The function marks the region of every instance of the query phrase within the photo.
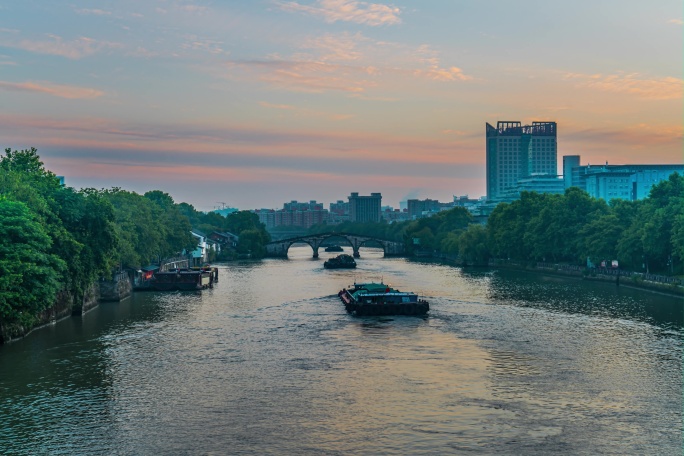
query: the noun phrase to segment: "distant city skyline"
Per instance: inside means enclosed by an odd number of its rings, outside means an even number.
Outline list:
[[[562,155],[581,155],[583,164],[681,163],[684,132],[682,113],[683,22],[681,1],[663,0],[655,4],[633,0],[516,3],[508,2],[297,0],[259,0],[252,2],[195,0],[48,1],[0,2],[0,147],[18,149],[36,147],[46,166],[76,188],[116,186],[141,193],[157,188],[206,212],[221,203],[242,209],[275,208],[290,200],[333,202],[354,193],[382,192],[383,204],[398,207],[400,201],[414,198],[450,201],[454,195],[486,195],[484,124],[515,120],[526,125],[536,121],[557,122],[558,171]]]

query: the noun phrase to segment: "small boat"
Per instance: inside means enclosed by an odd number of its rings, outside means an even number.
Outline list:
[[[419,315],[425,315],[429,310],[429,303],[419,298],[414,292],[402,292],[383,283],[371,283],[355,283],[351,287],[341,290],[338,295],[344,304],[346,311],[356,316]]]
[[[337,245],[333,245],[325,248],[325,251],[328,252],[342,252],[343,250],[343,248],[341,246]]]
[[[342,254],[332,258],[331,258],[324,262],[324,267],[328,269],[347,268],[356,268],[356,263],[353,257],[347,254]]]

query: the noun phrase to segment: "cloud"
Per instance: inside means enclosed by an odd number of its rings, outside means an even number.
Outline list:
[[[82,9],[77,9],[74,11],[78,14],[85,15],[107,16],[112,14],[111,12],[99,9],[89,9],[86,8]]]
[[[211,54],[219,55],[220,54],[228,54],[222,47],[224,43],[221,41],[201,38],[196,35],[191,34],[187,34],[182,37],[186,40],[181,46],[182,49],[195,51],[199,50],[207,52]]]
[[[426,70],[416,70],[416,76],[423,76],[436,81],[451,81],[458,80],[465,81],[474,79],[471,76],[465,75],[461,69],[457,67],[452,67],[447,69],[436,66]]]
[[[187,4],[185,5],[180,5],[178,8],[180,11],[185,12],[197,14],[201,14],[205,13],[209,11],[209,8],[205,6],[201,6],[192,4]]]
[[[604,91],[610,92],[631,94],[645,99],[656,100],[664,100],[681,99],[683,95],[684,84],[684,80],[672,77],[656,78],[645,78],[641,75],[637,73],[632,73],[626,74],[622,73],[610,75],[594,74],[594,75],[574,73],[568,73],[563,77],[567,80],[576,81],[580,87],[587,87]]]
[[[408,46],[400,43],[382,42],[368,38],[359,33],[353,34],[343,33],[334,35],[330,34],[306,39],[300,46],[301,51],[287,57],[273,55],[261,60],[237,60],[227,62],[229,70],[239,69],[248,73],[250,79],[254,79],[254,73],[261,80],[282,89],[317,93],[332,91],[338,91],[357,96],[375,88],[389,89],[389,84],[393,79],[403,81],[417,78],[440,82],[459,82],[473,80],[472,76],[465,74],[461,68],[454,66],[443,68],[438,52],[424,45],[417,47]]]
[[[352,114],[333,114],[321,111],[298,107],[293,105],[277,104],[262,101],[258,104],[265,108],[279,110],[289,111],[294,115],[319,119],[324,118],[335,121],[340,121],[347,120],[354,117]]]
[[[679,25],[684,25],[684,21],[680,19],[672,19],[667,22],[669,23]]]
[[[319,59],[325,61],[351,61],[358,60],[364,55],[359,48],[359,44],[368,40],[359,33],[352,35],[345,33],[338,35],[327,34],[319,37],[307,39],[301,46],[302,49],[308,49],[313,50],[319,54]]]
[[[53,84],[48,82],[30,82],[16,83],[4,81],[0,81],[0,90],[27,92],[42,93],[62,98],[73,99],[92,99],[104,95],[104,92],[95,89],[66,85]]]
[[[41,41],[23,40],[16,43],[8,43],[4,45],[40,54],[55,55],[75,60],[90,56],[106,49],[119,48],[123,46],[117,43],[101,41],[86,37],[81,37],[71,41],[64,41],[61,37],[54,35],[47,35],[52,39],[48,41]]]
[[[399,15],[402,13],[400,8],[388,5],[347,0],[318,0],[312,5],[305,5],[292,1],[280,1],[276,2],[281,8],[286,11],[303,13],[318,17],[322,17],[326,22],[333,23],[338,21],[349,22],[372,26],[394,25],[402,23]]]
[[[263,107],[272,109],[289,110],[295,110],[298,109],[294,106],[290,105],[278,104],[274,104],[262,101],[258,103]]]
[[[145,151],[183,151],[188,158],[202,154],[207,158],[226,155],[243,157],[251,163],[265,160],[269,163],[291,160],[331,160],[338,156],[342,160],[365,160],[371,157],[380,165],[387,162],[433,165],[464,162],[463,156],[459,157],[458,150],[469,147],[468,143],[443,139],[427,139],[409,136],[395,135],[390,137],[350,131],[332,132],[321,130],[276,130],[264,127],[226,126],[203,124],[186,124],[124,123],[101,118],[68,118],[19,116],[11,114],[0,114],[0,134],[9,141],[11,137],[30,138],[55,146],[111,149]],[[193,154],[187,154],[187,150],[193,150]]]
[[[627,148],[638,149],[649,149],[661,145],[680,144],[684,138],[684,126],[651,125],[643,123],[635,125],[630,125],[623,128],[604,129],[573,127],[564,135],[563,140],[572,143],[580,143],[589,144],[595,147],[607,147],[613,151]]]

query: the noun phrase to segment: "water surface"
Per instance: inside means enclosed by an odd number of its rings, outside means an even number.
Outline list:
[[[331,252],[313,261],[310,247],[293,247],[288,258],[221,265],[218,287],[198,293],[138,293],[122,303],[105,303],[80,318],[70,318],[0,348],[0,453],[23,455],[52,454],[682,454],[682,300],[623,287],[503,271],[467,271],[439,264],[384,258],[381,251],[364,248],[356,270],[325,270],[321,265]],[[431,302],[428,317],[351,317],[335,295],[343,286],[369,279],[381,279],[400,289],[419,293]]]

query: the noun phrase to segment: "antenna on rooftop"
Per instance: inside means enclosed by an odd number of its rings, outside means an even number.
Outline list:
[[[217,204],[221,204],[222,205],[221,208],[222,210],[226,208],[227,203],[225,202],[217,202]],[[217,208],[218,210],[218,207]]]

